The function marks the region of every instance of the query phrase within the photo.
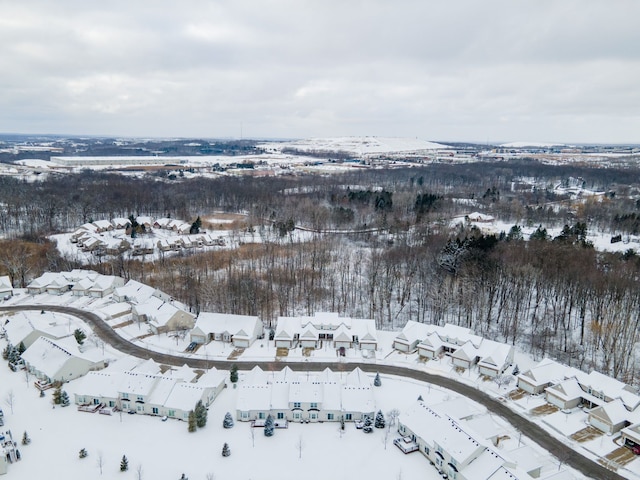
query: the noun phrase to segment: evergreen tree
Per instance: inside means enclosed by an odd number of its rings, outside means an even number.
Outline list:
[[[383,412],[379,410],[376,415],[374,424],[375,428],[384,428],[386,423]]]
[[[230,380],[232,383],[236,383],[238,380],[238,369],[236,364],[233,364],[230,369]]]
[[[200,229],[202,224],[200,217],[198,216],[197,218],[192,224],[190,228],[190,234],[196,234],[200,233]]]
[[[512,372],[512,375],[516,376],[517,375],[521,372],[520,371],[518,365],[516,364]]]
[[[196,423],[198,428],[202,428],[206,425],[207,421],[207,413],[208,413],[206,408],[203,404],[201,400],[199,400],[196,405],[194,411],[196,419]]]
[[[60,386],[57,386],[54,391],[53,394],[53,402],[55,405],[59,405],[61,404],[62,396],[62,391]]]
[[[372,426],[372,422],[371,418],[367,415],[366,414],[364,421],[363,432],[366,433],[371,433],[373,430]]]
[[[17,348],[15,346],[11,346],[8,352],[8,358],[9,363],[17,363],[20,359],[20,355]]]
[[[69,406],[70,404],[70,400],[68,395],[66,391],[63,390],[61,393],[60,400],[60,404],[64,407]]]
[[[270,437],[274,435],[275,426],[274,425],[274,421],[273,417],[269,414],[265,422],[264,429],[264,434],[266,437]]]
[[[87,449],[83,448],[79,451],[79,455],[78,453],[80,459],[86,458],[88,455]]]
[[[188,415],[188,431],[191,433],[195,432],[197,428],[197,421],[196,416],[194,410],[191,410]]]
[[[31,442],[31,440],[28,435],[26,431],[25,430],[22,439],[22,445],[29,445]]]
[[[14,347],[13,346],[11,343],[8,343],[5,349],[3,350],[2,355],[3,360],[8,361],[11,352]]]
[[[222,450],[222,455],[223,457],[227,457],[230,456],[231,453],[229,445],[226,443],[224,443]]]
[[[234,425],[234,421],[232,416],[228,411],[225,415],[223,422],[223,427],[226,429],[232,428]]]
[[[120,471],[123,472],[127,471],[128,469],[128,460],[126,456],[127,455],[123,455],[120,465]]]
[[[78,328],[79,329],[74,330],[74,336],[78,344],[78,345],[82,345],[85,339],[86,339],[86,335],[82,330]]]
[[[376,375],[374,379],[374,386],[379,387],[381,386],[381,379],[379,373],[376,373]]]
[[[419,396],[417,400],[421,402],[424,401],[422,395],[419,395]]]
[[[21,356],[26,350],[26,348],[25,344],[21,341],[18,346],[17,349],[18,355]]]

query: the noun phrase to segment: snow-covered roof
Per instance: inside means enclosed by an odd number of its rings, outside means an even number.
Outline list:
[[[197,317],[194,329],[199,329],[203,334],[216,333],[222,333],[227,332],[232,335],[243,334],[248,337],[249,332],[253,333],[260,325],[261,321],[257,316],[239,315],[219,313],[201,312]]]
[[[360,341],[369,342],[377,342],[377,332],[374,320],[366,319],[355,319],[347,317],[339,317],[338,313],[334,312],[318,312],[313,316],[285,317],[278,317],[275,333],[275,340],[288,340],[293,338],[294,334],[299,334],[301,339],[317,340],[320,334],[328,332],[333,334],[334,341],[352,341],[354,336],[357,336]]]
[[[60,339],[72,335],[67,322],[62,316],[53,312],[47,311],[43,313],[34,311],[19,312],[7,317],[4,327],[9,340],[13,345],[17,345],[33,332],[38,332],[47,337],[54,339]]]
[[[498,367],[504,366],[513,356],[514,346],[491,340],[484,339],[478,349],[478,354],[481,358],[478,364],[479,366]]]
[[[108,220],[98,220],[93,222],[93,225],[102,230],[113,228],[113,224]]]
[[[185,411],[188,411],[194,408],[197,402],[202,399],[206,391],[212,387],[202,385],[184,382],[180,382],[175,384],[165,401],[164,406],[168,408]]]
[[[630,419],[636,420],[637,415],[635,415],[627,410],[620,399],[616,399],[593,409],[589,413],[589,417],[594,416],[604,420],[612,425],[616,425],[628,420],[630,424],[634,422]]]
[[[486,413],[486,408],[482,407],[478,404],[470,401],[463,397],[455,397],[457,398],[443,402],[428,406],[440,416],[447,416],[458,421],[471,418]]]
[[[551,359],[545,358],[532,368],[518,375],[518,377],[534,385],[542,385],[558,383],[571,375],[572,371],[575,374],[575,370],[565,365],[558,363]]]
[[[122,381],[121,373],[112,371],[90,371],[84,376],[71,383],[71,387],[74,393],[78,395],[84,395],[97,398],[118,398],[119,394],[119,388]]]
[[[154,295],[155,289],[152,287],[130,279],[124,286],[115,289],[114,294],[117,298],[125,299],[130,302],[137,303],[142,303]]]
[[[0,292],[3,292],[12,291],[13,288],[9,276],[0,276]]]
[[[123,286],[123,280],[121,277],[110,275],[101,275],[95,279],[94,284],[90,287],[89,291],[94,291],[103,292],[109,289],[116,287]]]
[[[119,386],[119,392],[131,395],[135,395],[146,396],[150,394],[156,382],[158,375],[143,373],[138,373],[134,371],[127,372],[123,372],[120,385]]]
[[[77,358],[85,361],[88,365],[92,364],[96,360],[88,358],[78,350],[75,339],[71,338],[71,341],[59,340],[54,340],[41,336],[21,355],[25,362],[52,379],[57,379],[57,374],[70,359]]]
[[[573,377],[554,385],[549,386],[544,390],[564,401],[567,401],[584,397],[587,394],[581,389],[577,380]],[[602,403],[599,399],[596,403]]]
[[[415,434],[423,439],[430,445],[438,444],[460,464],[467,462],[473,457],[478,456],[486,447],[467,433],[453,420],[447,417],[442,417],[422,402],[418,402],[414,407],[407,412],[400,415],[400,422],[410,428]]]

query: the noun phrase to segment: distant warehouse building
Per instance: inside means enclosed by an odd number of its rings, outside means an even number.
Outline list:
[[[50,160],[58,165],[72,167],[105,166],[115,165],[122,166],[158,166],[170,164],[177,165],[183,165],[189,163],[188,157],[167,157],[145,156],[82,156],[74,157],[52,156]]]

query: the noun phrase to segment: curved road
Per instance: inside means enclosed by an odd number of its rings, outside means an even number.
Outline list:
[[[186,363],[189,367],[203,369],[214,367],[227,370],[230,364],[234,363],[242,370],[248,370],[257,365],[266,370],[280,369],[287,366],[294,370],[319,371],[329,368],[335,371],[342,371],[358,367],[365,371],[401,376],[433,384],[448,389],[482,404],[491,412],[505,419],[526,436],[567,464],[587,476],[601,480],[621,480],[625,478],[607,469],[598,463],[582,455],[499,401],[476,388],[449,378],[400,366],[351,362],[347,363],[333,362],[288,362],[284,361],[238,362],[185,357],[152,351],[132,343],[120,336],[96,314],[86,311],[73,308],[53,305],[1,306],[0,311],[44,310],[67,314],[80,318],[92,326],[99,338],[122,352],[143,359],[151,358],[157,362],[181,367]]]

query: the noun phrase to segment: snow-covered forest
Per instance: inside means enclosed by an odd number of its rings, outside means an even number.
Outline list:
[[[189,305],[191,309],[257,315],[270,324],[279,316],[333,310],[349,316],[375,319],[379,329],[399,329],[407,320],[464,325],[484,336],[516,344],[536,357],[551,356],[562,362],[586,369],[594,368],[629,383],[636,383],[640,372],[636,359],[640,316],[637,280],[640,261],[630,241],[624,253],[605,253],[593,247],[587,233],[597,231],[628,238],[640,230],[638,169],[549,166],[531,160],[506,163],[445,164],[324,176],[236,177],[167,180],[160,174],[141,179],[87,172],[29,184],[7,177],[0,178],[0,228],[6,238],[0,251],[0,274],[9,274],[16,287],[45,271],[77,268],[77,259],[65,258],[46,240],[49,234],[73,229],[88,221],[135,215],[168,216],[189,221],[219,211],[243,213],[245,220],[229,224],[230,236],[238,235],[237,248],[179,255],[146,263],[131,257],[97,258],[90,268],[153,284]],[[475,211],[492,216],[507,225],[504,232],[493,232],[471,222],[453,223],[450,219]],[[522,230],[540,225],[530,239]]]

